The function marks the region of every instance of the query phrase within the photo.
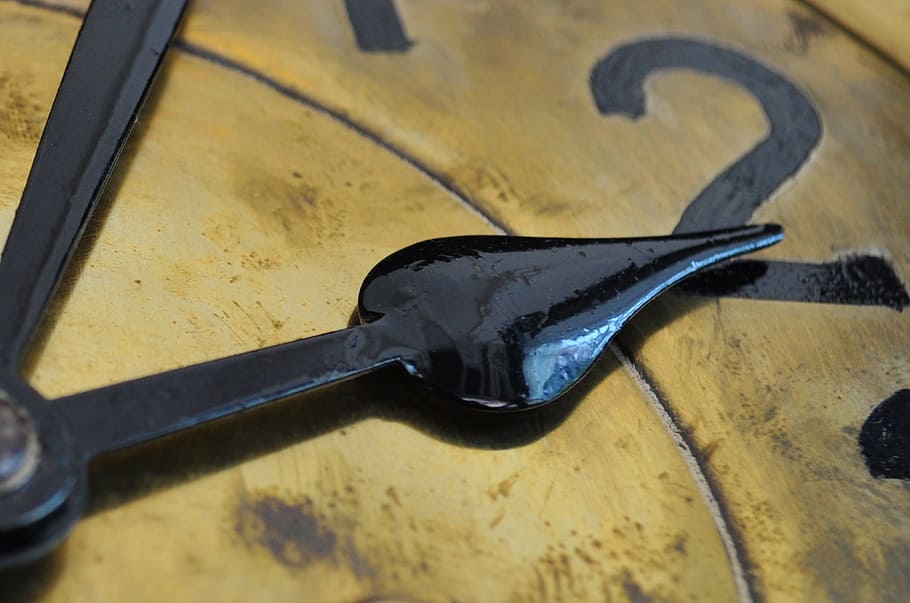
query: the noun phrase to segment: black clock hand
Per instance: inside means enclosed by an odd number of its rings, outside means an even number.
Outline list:
[[[359,311],[365,325],[105,387],[54,401],[74,441],[74,447],[84,459],[257,406],[276,399],[346,379],[393,362],[452,399],[485,410],[520,410],[552,402],[580,380],[618,330],[646,303],[683,278],[727,258],[776,243],[783,235],[779,226],[766,225],[689,235],[632,239],[557,239],[489,236],[457,237],[420,242],[385,259],[367,276],[361,289]]]
[[[186,0],[95,0],[87,12],[50,113],[0,261],[0,503],[0,567],[33,559],[62,539],[79,515],[85,498],[84,480],[76,478],[82,467],[74,463],[68,432],[53,408],[18,376],[18,364],[110,173],[186,6]]]
[[[130,2],[95,0],[87,13],[56,96],[0,261],[0,370],[15,371],[23,351],[33,333],[111,171],[185,7],[186,0],[137,0]]]
[[[395,332],[380,322],[338,331],[149,376],[53,401],[74,439],[76,453],[88,458],[261,405],[270,401],[347,379],[413,355],[410,349],[396,342]]]

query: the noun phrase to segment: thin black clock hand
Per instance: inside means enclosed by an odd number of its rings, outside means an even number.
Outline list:
[[[431,240],[408,247],[386,258],[366,277],[360,293],[359,312],[365,325],[121,383],[55,401],[73,439],[76,452],[86,458],[146,440],[395,363],[452,399],[483,410],[514,411],[541,405],[556,399],[581,379],[615,334],[643,305],[683,278],[727,258],[773,244],[783,237],[780,227],[768,224],[700,234],[616,240],[470,236]]]
[[[85,458],[134,444],[258,406],[267,402],[340,381],[409,357],[412,350],[396,344],[394,333],[379,323],[355,327],[145,377],[78,394],[54,401],[66,424],[78,454]]]
[[[109,175],[185,9],[186,0],[135,0],[131,2],[95,0],[87,12],[53,105],[0,260],[0,566],[29,560],[59,542],[80,513],[85,485],[75,477],[81,469],[73,464],[68,433],[51,405],[26,384],[17,373],[21,357],[43,313]]]
[[[111,171],[185,7],[187,0],[117,2],[108,0],[95,0],[87,13],[56,96],[0,261],[0,369],[15,370],[23,351],[33,333]]]

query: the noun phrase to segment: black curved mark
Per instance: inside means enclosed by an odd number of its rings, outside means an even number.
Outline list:
[[[822,128],[818,115],[803,93],[784,77],[743,54],[708,43],[684,38],[661,38],[635,42],[616,49],[596,64],[591,73],[590,86],[597,107],[603,115],[621,114],[636,119],[645,114],[644,80],[654,72],[666,69],[692,69],[739,83],[759,101],[770,122],[770,131],[767,137],[713,180],[686,208],[674,232],[699,231],[745,224],[756,210],[784,182],[798,171],[820,140]],[[690,292],[762,299],[882,306],[900,310],[910,302],[907,292],[891,265],[881,257],[855,256],[821,264],[751,261],[743,267],[705,275],[683,286]]]
[[[910,390],[903,389],[896,392],[877,406],[870,414],[862,426],[859,438],[860,447],[870,473],[877,478],[888,478],[910,480]]]
[[[345,5],[358,47],[364,52],[406,52],[413,44],[407,36],[393,0],[345,0]]]
[[[884,306],[900,311],[909,303],[907,293],[890,264],[883,258],[867,255],[851,255],[832,262],[819,264],[753,260],[744,260],[695,275],[681,285],[688,291],[702,295],[786,301]]]
[[[618,48],[596,65],[591,73],[591,87],[597,107],[605,115],[620,113],[635,119],[645,114],[644,79],[655,71],[667,69],[693,69],[739,83],[761,103],[770,123],[769,136],[727,169],[705,188],[685,210],[674,232],[681,232],[738,226],[744,224],[758,207],[787,179],[794,175],[820,140],[821,124],[817,114],[803,94],[786,79],[746,56],[708,43],[685,39],[656,39],[638,42]]]

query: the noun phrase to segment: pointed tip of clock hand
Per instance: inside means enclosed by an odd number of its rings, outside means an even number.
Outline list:
[[[385,324],[393,324],[417,355],[401,360],[410,373],[453,398],[486,409],[517,410],[553,401],[581,379],[612,337],[646,303],[683,278],[726,259],[780,242],[784,233],[779,225],[759,225],[703,233],[631,239],[558,239],[484,236],[438,239],[419,243],[387,257],[369,274],[360,292],[360,317],[367,322],[381,318]]]

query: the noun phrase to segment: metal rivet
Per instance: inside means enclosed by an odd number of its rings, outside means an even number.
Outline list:
[[[40,442],[34,424],[28,412],[13,400],[4,392],[0,391],[0,496],[21,487],[29,481],[37,469],[40,458]]]

